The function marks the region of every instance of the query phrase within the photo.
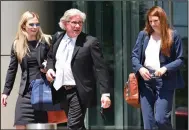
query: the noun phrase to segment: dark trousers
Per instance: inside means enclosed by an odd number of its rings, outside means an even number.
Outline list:
[[[67,126],[69,130],[86,130],[84,123],[85,114],[86,112],[86,108],[82,105],[81,105],[78,95],[77,90],[78,89],[74,88],[69,90],[64,90],[62,91],[62,95],[64,95],[64,99],[62,103],[62,107],[63,107],[68,118]]]
[[[144,125],[144,129],[150,130],[153,129],[157,129],[168,130],[172,129],[171,120],[171,114],[173,98],[174,90],[172,90],[164,89],[163,83],[161,78],[155,78],[157,79],[152,79],[148,81],[144,81],[145,86],[141,88],[140,89],[140,98],[142,114]]]

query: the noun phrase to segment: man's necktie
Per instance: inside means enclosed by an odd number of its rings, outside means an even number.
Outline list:
[[[64,52],[65,56],[65,62],[67,62],[69,55],[69,43],[72,41],[71,38],[68,38],[66,41],[65,50],[64,48],[65,52],[64,50],[65,54]]]

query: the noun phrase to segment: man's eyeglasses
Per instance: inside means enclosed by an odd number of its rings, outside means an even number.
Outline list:
[[[78,23],[79,26],[83,25],[83,21],[75,22],[77,21],[66,21],[69,22],[72,26],[76,26]]]
[[[33,27],[36,26],[34,27],[39,27],[40,25],[40,23],[29,23],[29,26]]]

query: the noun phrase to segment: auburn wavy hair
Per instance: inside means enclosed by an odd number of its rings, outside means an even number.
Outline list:
[[[172,34],[172,30],[169,25],[165,11],[160,7],[159,6],[155,6],[151,8],[147,11],[146,17],[146,21],[144,31],[146,31],[150,36],[154,31],[150,24],[149,20],[149,16],[157,16],[159,18],[160,22],[161,39],[161,50],[162,54],[169,57],[170,56],[170,52],[171,46],[173,42]]]

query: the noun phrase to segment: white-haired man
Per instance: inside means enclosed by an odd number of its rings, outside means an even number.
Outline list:
[[[66,113],[68,118],[68,128],[72,130],[81,130],[85,129],[84,122],[86,108],[90,107],[95,105],[96,85],[96,76],[100,87],[101,95],[101,104],[103,108],[109,108],[111,104],[110,95],[109,81],[108,74],[99,43],[97,38],[91,36],[82,32],[82,27],[86,18],[86,14],[77,9],[68,9],[64,14],[59,23],[60,27],[65,31],[57,33],[53,36],[51,49],[48,54],[47,65],[48,70],[46,76],[49,81],[53,83],[52,92],[53,102],[57,103],[61,102]]]

